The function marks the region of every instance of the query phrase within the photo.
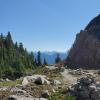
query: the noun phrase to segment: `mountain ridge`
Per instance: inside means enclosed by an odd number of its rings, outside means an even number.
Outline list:
[[[92,69],[96,68],[100,68],[99,61],[100,63],[100,15],[98,15],[98,16],[91,20],[84,30],[81,30],[80,33],[79,32],[76,36],[76,39],[72,47],[69,52],[68,56],[65,62],[65,65],[68,65],[68,67],[73,68],[90,68],[88,69],[94,68]]]

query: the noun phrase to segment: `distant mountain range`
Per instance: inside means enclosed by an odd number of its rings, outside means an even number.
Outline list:
[[[41,56],[42,62],[43,64],[44,58],[45,58],[49,65],[50,64],[54,64],[55,62],[55,58],[57,57],[57,53],[59,53],[61,59],[64,60],[66,58],[67,54],[68,53],[63,52],[59,52],[53,51],[49,52],[47,51],[45,52],[41,52]],[[37,58],[37,52],[35,52],[34,55],[35,58]]]

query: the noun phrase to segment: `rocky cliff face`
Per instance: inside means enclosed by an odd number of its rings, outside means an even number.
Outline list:
[[[75,68],[100,68],[100,15],[99,15],[93,19],[87,26],[86,28],[76,35],[76,39],[72,47],[69,52],[68,56],[66,60],[66,65],[67,63],[68,67]]]

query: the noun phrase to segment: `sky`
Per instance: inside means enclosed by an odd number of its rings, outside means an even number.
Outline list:
[[[22,42],[23,43],[25,48],[27,48],[28,51],[39,51],[37,50],[46,51],[57,51],[64,52],[70,49],[70,48],[75,40],[75,38],[76,34],[80,32],[80,30],[84,29],[91,19],[98,15],[100,12],[100,0],[0,0],[0,33],[8,34],[7,33],[9,30],[12,34],[13,40],[18,42]]]

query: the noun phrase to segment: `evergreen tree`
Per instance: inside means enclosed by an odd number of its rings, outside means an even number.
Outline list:
[[[47,66],[48,64],[45,58],[44,59],[43,66]]]
[[[6,47],[10,48],[13,44],[12,37],[10,32],[8,32],[5,42],[6,42]]]
[[[34,64],[35,67],[38,66],[37,59],[35,57]]]
[[[3,37],[3,33],[1,33],[0,37],[3,41],[4,35]]]
[[[19,52],[22,53],[24,52],[23,44],[21,43],[19,43]]]
[[[39,50],[38,53],[37,58],[38,62],[38,66],[41,66],[42,65],[41,60],[41,52]]]
[[[18,50],[18,43],[16,41],[15,45],[15,49]]]
[[[59,53],[57,53],[57,56],[55,60],[55,63],[59,63],[61,60]]]
[[[31,52],[30,57],[32,61],[31,63],[34,65],[34,54],[35,53]]]
[[[34,66],[34,55],[31,51],[31,53],[28,53],[26,49],[25,50],[22,43],[18,44],[17,41],[14,45],[11,34],[12,33],[8,32],[7,36],[3,36],[3,34],[0,35],[0,77],[5,77],[3,76],[7,77],[12,78],[10,77],[15,78],[22,76],[26,73],[27,69],[31,69],[32,70]],[[37,64],[36,65],[37,67]]]

